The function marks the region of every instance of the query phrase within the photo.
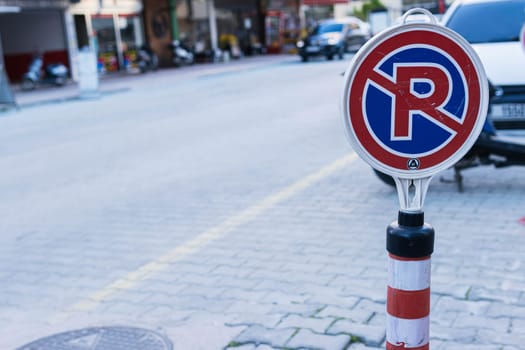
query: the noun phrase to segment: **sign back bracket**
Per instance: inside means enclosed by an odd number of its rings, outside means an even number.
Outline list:
[[[394,182],[395,180],[401,210],[407,212],[421,212],[424,202],[432,177],[431,175],[427,177],[410,179],[394,177]]]

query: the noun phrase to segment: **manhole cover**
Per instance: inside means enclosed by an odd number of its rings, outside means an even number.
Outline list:
[[[43,338],[30,343],[19,348],[16,350],[172,350],[172,343],[168,338],[159,333],[145,329],[130,327],[95,327],[61,333]]]

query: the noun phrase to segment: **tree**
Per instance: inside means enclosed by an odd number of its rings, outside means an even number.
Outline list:
[[[355,16],[360,18],[365,21],[367,21],[369,13],[375,10],[382,9],[386,9],[386,7],[382,4],[380,0],[364,0],[360,9],[354,9],[353,14]]]

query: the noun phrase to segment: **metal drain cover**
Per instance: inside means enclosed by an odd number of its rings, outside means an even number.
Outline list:
[[[173,350],[172,342],[165,336],[157,332],[141,328],[127,327],[96,327],[65,332],[42,338],[21,347],[15,350]]]

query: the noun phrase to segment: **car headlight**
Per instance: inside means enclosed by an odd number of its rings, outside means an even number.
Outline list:
[[[304,45],[304,41],[301,40],[296,43],[296,44],[298,48],[302,48]]]

